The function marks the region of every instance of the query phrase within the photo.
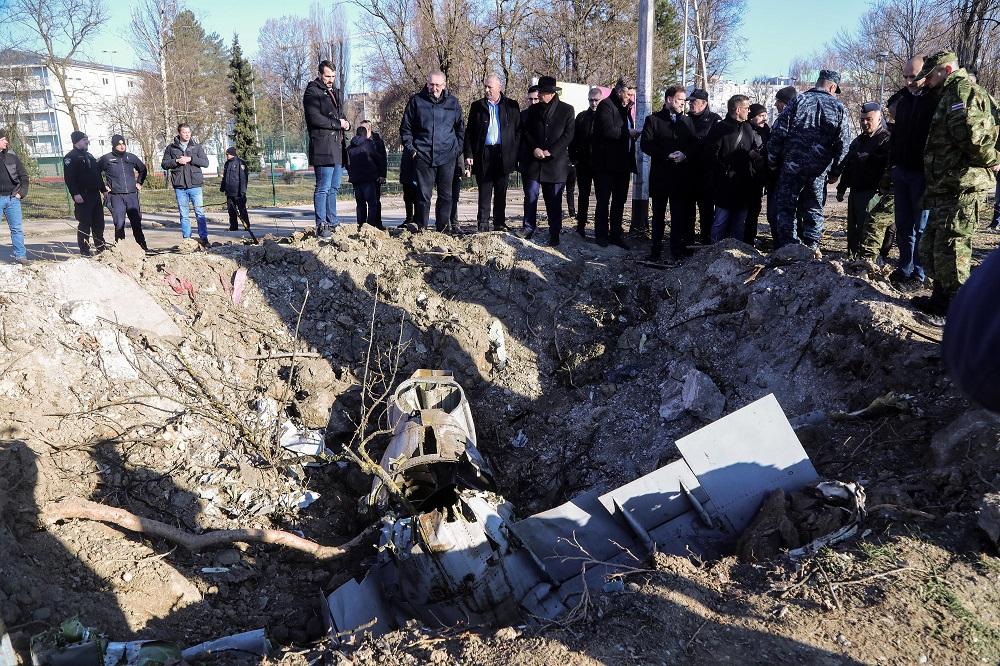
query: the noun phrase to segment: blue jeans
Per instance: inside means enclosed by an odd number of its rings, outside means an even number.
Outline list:
[[[197,222],[199,238],[207,241],[208,237],[207,222],[204,211],[203,202],[203,194],[201,186],[190,188],[175,188],[175,195],[179,210],[180,221],[183,238],[191,238],[191,228],[189,214],[189,205],[194,207]]]
[[[0,196],[0,210],[7,221],[11,234],[13,249],[13,256],[16,258],[26,258],[26,249],[24,244],[23,223],[22,212],[20,199],[12,196]]]
[[[903,169],[899,167],[893,167],[892,175],[895,199],[895,220],[899,253],[898,270],[907,277],[915,277],[923,281],[925,275],[917,250],[926,224],[927,217],[922,208],[921,201],[925,188],[925,179],[922,173]]]
[[[725,238],[734,238],[743,241],[748,209],[728,209],[716,206],[715,211],[714,218],[711,230],[711,242],[716,243]]]
[[[994,228],[1000,226],[1000,179],[998,177],[994,203],[993,215],[990,226]]]
[[[315,181],[314,198],[314,205],[315,219],[317,228],[325,226],[334,226],[338,224],[337,211],[337,197],[341,183],[343,167],[339,165],[331,165],[329,166],[314,166]]]

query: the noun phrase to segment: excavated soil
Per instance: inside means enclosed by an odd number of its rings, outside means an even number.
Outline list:
[[[124,243],[98,259],[0,269],[0,614],[22,652],[30,636],[72,616],[116,639],[159,638],[186,644],[264,626],[281,649],[273,662],[382,664],[995,663],[1000,655],[1000,559],[976,523],[977,502],[1000,485],[996,423],[958,395],[940,367],[938,329],[914,313],[909,298],[870,266],[841,262],[843,211],[837,208],[822,259],[793,249],[767,255],[736,241],[705,248],[681,263],[654,266],[635,260],[646,252],[602,249],[565,233],[561,248],[542,248],[499,232],[463,237],[340,227],[329,242],[305,235],[144,257]],[[112,505],[190,532],[261,527],[291,530],[323,544],[345,543],[370,524],[356,503],[370,481],[355,465],[336,457],[315,466],[290,457],[275,442],[282,422],[323,430],[334,454],[355,435],[362,408],[420,367],[450,369],[465,389],[475,415],[479,446],[496,471],[499,490],[525,515],[552,507],[581,492],[618,486],[677,457],[674,440],[769,393],[775,393],[822,477],[863,483],[871,510],[863,537],[802,561],[714,561],[658,556],[624,575],[621,592],[595,593],[562,622],[540,627],[435,631],[412,627],[335,656],[321,640],[320,590],[363,571],[365,553],[324,563],[278,546],[240,544],[197,552],[98,522],[47,518],[55,502],[75,497]],[[694,368],[717,388],[693,404],[681,404],[679,383]],[[509,363],[498,366],[487,332],[495,319],[504,328]],[[890,392],[904,396],[891,408],[850,415]],[[977,259],[997,241],[981,234]],[[320,494],[314,504],[297,506],[306,490]],[[370,448],[376,458],[386,441],[376,436]],[[377,430],[382,410],[375,404],[370,427]]]

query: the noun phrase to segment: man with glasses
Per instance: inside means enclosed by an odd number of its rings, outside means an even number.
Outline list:
[[[904,86],[895,96],[894,125],[889,144],[889,163],[892,173],[895,207],[895,222],[900,256],[898,266],[889,277],[895,284],[915,286],[923,282],[925,275],[917,250],[926,222],[921,201],[925,189],[924,166],[924,150],[937,99],[930,90],[924,88],[924,80],[915,78],[925,62],[923,56],[916,56],[905,64],[902,71]]]
[[[588,93],[589,108],[576,116],[574,135],[570,148],[570,159],[576,173],[576,183],[578,187],[578,196],[575,209],[577,224],[577,232],[581,237],[586,238],[586,229],[590,198],[593,182],[593,171],[591,145],[595,114],[597,108],[603,96],[601,90],[593,86]],[[567,181],[567,197],[573,196],[569,193],[569,184]]]

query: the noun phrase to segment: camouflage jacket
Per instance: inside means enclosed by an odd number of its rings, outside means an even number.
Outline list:
[[[945,81],[930,126],[924,157],[926,184],[925,199],[952,198],[959,194],[992,191],[996,184],[996,178],[990,167],[1000,162],[997,149],[1000,110],[993,99],[983,88],[972,82],[964,68],[954,71]]]
[[[817,176],[829,170],[831,175],[839,176],[844,167],[845,159],[852,140],[852,127],[847,109],[837,98],[824,90],[813,89],[799,95],[789,104],[774,123],[768,143],[768,162],[773,169],[788,168],[803,172],[806,176]]]

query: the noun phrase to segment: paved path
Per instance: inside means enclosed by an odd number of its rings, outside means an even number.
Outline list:
[[[63,260],[79,254],[76,242],[76,221],[70,218],[54,220],[25,220],[25,241],[30,259]],[[312,206],[302,206],[254,208],[249,210],[252,230],[259,237],[269,233],[281,236],[288,235],[297,230],[312,228],[314,221]],[[144,233],[149,247],[154,250],[172,248],[180,242],[180,225],[176,215],[167,213],[146,213],[143,217]],[[229,231],[227,213],[209,213],[209,241],[241,240],[246,236],[244,231]],[[405,220],[405,209],[400,195],[383,196],[383,223],[387,226],[397,226]],[[459,219],[466,231],[475,229],[476,208],[476,190],[462,193],[459,205]],[[514,218],[515,225],[519,227],[523,199],[520,191],[513,189],[509,192],[508,219]],[[338,203],[338,214],[342,222],[354,224],[356,218],[356,205],[354,199],[340,199]],[[12,258],[9,228],[0,221],[0,262],[9,262]],[[114,229],[110,215],[105,215],[105,239],[113,239]],[[126,226],[126,242],[132,242],[130,228]]]

